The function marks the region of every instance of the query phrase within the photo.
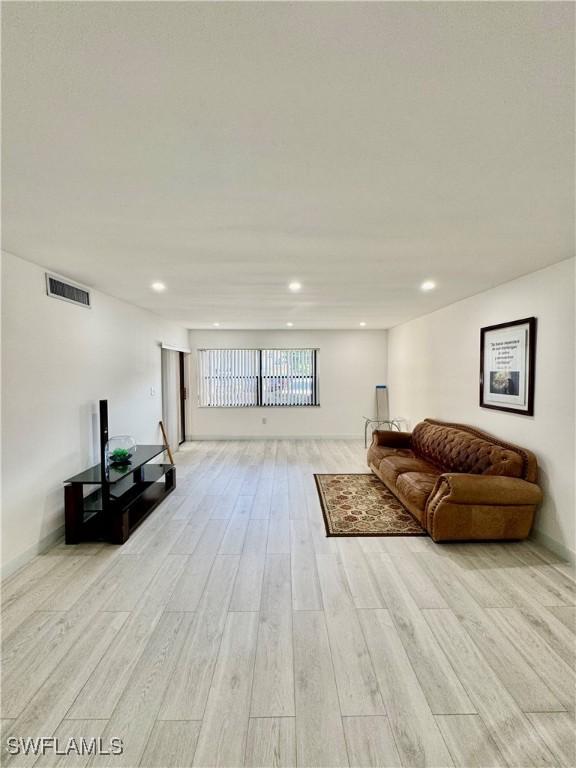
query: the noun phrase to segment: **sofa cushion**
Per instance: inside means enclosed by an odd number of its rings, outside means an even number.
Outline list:
[[[410,458],[416,458],[412,450],[405,448],[398,448],[376,445],[371,445],[368,451],[368,462],[373,464],[378,467],[383,458],[390,456],[400,456]]]
[[[379,465],[378,469],[382,477],[392,490],[396,484],[398,477],[404,473],[408,472],[429,473],[437,476],[441,473],[435,466],[420,458],[416,457],[406,457],[395,455],[384,457]]]
[[[490,441],[489,436],[469,428],[460,428],[447,424],[424,421],[416,426],[412,434],[412,446],[415,454],[441,468],[446,472],[522,477],[526,476],[526,458],[523,454],[522,449],[514,450],[512,446]]]
[[[407,472],[400,475],[397,481],[396,488],[398,495],[412,507],[424,511],[427,502],[438,480],[438,474],[419,472]]]

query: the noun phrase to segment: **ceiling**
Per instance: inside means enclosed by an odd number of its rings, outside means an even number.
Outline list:
[[[190,327],[275,328],[289,321],[300,328],[388,327],[574,255],[573,211],[574,5],[568,2],[194,3],[188,2],[11,2],[3,4],[3,249]],[[418,289],[424,279],[436,280],[437,290],[424,294]],[[304,284],[298,295],[286,290],[290,279]],[[161,295],[149,290],[156,279],[168,285]]]

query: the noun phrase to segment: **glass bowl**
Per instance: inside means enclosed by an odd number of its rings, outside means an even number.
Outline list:
[[[108,465],[113,466],[121,466],[129,464],[136,449],[136,442],[132,436],[125,435],[114,436],[109,439],[106,445],[106,460]]]

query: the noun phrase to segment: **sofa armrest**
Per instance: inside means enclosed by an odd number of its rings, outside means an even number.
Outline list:
[[[536,505],[541,502],[543,495],[540,486],[522,479],[504,476],[455,473],[445,473],[439,478],[434,491],[429,500],[428,505],[435,505],[442,501],[458,504],[493,505],[503,506],[510,505]]]
[[[372,446],[383,446],[395,448],[410,448],[411,444],[411,433],[405,432],[401,432],[394,430],[374,430],[372,434]]]

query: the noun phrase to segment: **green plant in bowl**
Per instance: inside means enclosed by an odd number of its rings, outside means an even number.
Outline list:
[[[130,453],[127,449],[119,448],[114,450],[110,453],[109,458],[110,462],[114,464],[126,464],[130,462]]]

